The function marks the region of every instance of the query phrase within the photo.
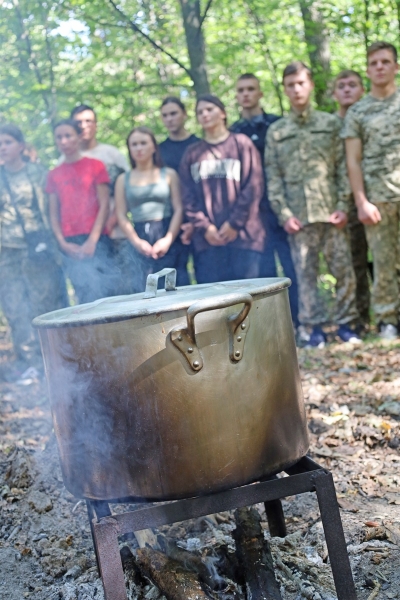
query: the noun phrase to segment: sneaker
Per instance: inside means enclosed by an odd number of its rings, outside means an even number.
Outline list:
[[[327,339],[327,337],[323,330],[319,327],[314,327],[313,329],[306,347],[311,348],[317,348],[321,349],[325,346]]]
[[[392,324],[388,324],[380,323],[379,326],[379,336],[383,339],[389,340],[393,340],[397,338],[398,336],[398,330],[396,326]]]
[[[360,337],[357,332],[353,330],[349,327],[345,325],[341,325],[337,331],[337,335],[343,342],[347,342],[353,344],[361,344],[362,342],[361,338]]]
[[[297,329],[296,336],[296,345],[301,348],[305,347],[308,343],[310,339],[310,335],[305,327],[300,325]]]

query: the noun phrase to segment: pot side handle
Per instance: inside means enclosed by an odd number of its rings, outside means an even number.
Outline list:
[[[217,298],[213,297],[200,300],[191,305],[187,311],[187,328],[174,328],[170,333],[170,337],[172,342],[185,357],[193,371],[200,371],[203,367],[203,359],[196,342],[195,325],[195,318],[199,313],[207,311],[220,309],[243,303],[244,305],[240,312],[230,316],[227,321],[230,333],[229,354],[230,358],[233,363],[239,362],[243,356],[245,338],[249,328],[250,324],[248,317],[253,301],[251,294],[240,292],[234,292]]]

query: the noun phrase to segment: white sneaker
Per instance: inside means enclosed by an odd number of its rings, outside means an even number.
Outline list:
[[[393,340],[397,338],[398,336],[398,331],[396,326],[392,324],[385,324],[381,323],[379,327],[379,336],[383,339],[389,340]]]

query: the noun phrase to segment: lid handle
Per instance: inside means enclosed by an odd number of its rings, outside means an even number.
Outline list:
[[[146,287],[144,295],[145,299],[149,298],[153,298],[157,296],[158,282],[159,278],[165,277],[165,291],[172,291],[176,290],[176,282],[177,272],[175,268],[165,268],[160,271],[153,274],[148,275],[146,283]]]

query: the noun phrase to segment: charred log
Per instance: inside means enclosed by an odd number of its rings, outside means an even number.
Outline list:
[[[137,551],[136,561],[141,570],[160,590],[165,595],[168,600],[192,600],[213,599],[214,595],[207,595],[202,588],[197,575],[191,571],[186,570],[179,562],[166,556],[162,553],[148,548],[144,548]]]
[[[190,552],[179,547],[174,541],[170,540],[164,536],[159,535],[157,539],[162,550],[169,557],[181,563],[189,571],[196,573],[201,583],[205,584],[206,590],[223,592],[224,600],[237,600],[239,597],[235,590],[228,588],[233,588],[232,581],[236,581],[232,576],[230,583],[225,577],[221,577],[217,572],[215,563],[212,569],[198,556]],[[210,558],[207,560],[214,560]]]
[[[246,583],[247,600],[282,600],[279,587],[275,578],[272,556],[268,542],[264,538],[263,532],[261,526],[261,518],[258,512],[253,508],[240,508],[235,511],[236,528],[233,533],[239,560],[242,566]]]

